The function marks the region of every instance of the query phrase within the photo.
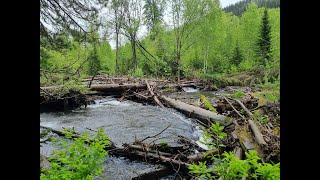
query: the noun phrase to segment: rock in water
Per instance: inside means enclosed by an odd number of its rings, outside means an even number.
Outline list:
[[[40,169],[49,169],[50,167],[50,163],[47,158],[47,157],[41,154],[40,155]]]

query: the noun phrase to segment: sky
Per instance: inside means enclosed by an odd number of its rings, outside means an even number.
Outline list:
[[[235,3],[241,1],[239,0],[220,0],[220,3],[222,7],[223,8],[227,6]]]

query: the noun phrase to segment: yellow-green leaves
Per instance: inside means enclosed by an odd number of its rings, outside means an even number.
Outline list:
[[[216,110],[209,101],[204,95],[200,95],[200,99],[201,103],[203,103],[205,109],[209,110],[213,112],[216,112]]]

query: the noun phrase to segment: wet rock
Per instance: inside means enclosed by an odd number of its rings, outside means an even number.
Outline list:
[[[41,154],[40,155],[40,169],[49,169],[50,167],[50,162],[49,162],[47,157]]]

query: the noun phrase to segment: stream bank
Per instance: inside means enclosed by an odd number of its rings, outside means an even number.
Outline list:
[[[228,137],[225,143],[230,151],[234,149],[240,141],[241,147],[246,151],[252,149],[258,149],[262,156],[265,154],[269,155],[273,153],[277,156],[278,154],[270,144],[278,141],[275,137],[269,134],[264,138],[271,137],[272,141],[265,140],[268,142],[267,148],[261,150],[259,145],[256,145],[255,138],[250,131],[250,127],[245,123],[222,97],[230,98],[231,104],[239,110],[241,108],[237,102],[232,99],[235,93],[242,92],[245,97],[238,97],[252,112],[256,108],[266,109],[266,108],[257,107],[256,99],[251,95],[255,90],[248,87],[243,87],[229,86],[213,91],[206,84],[200,85],[192,81],[185,81],[180,84],[171,84],[165,81],[154,81],[150,87],[144,86],[146,89],[131,89],[127,87],[141,86],[149,83],[145,80],[131,80],[135,84],[129,85],[121,82],[118,85],[113,83],[105,87],[103,82],[99,83],[100,90],[108,89],[108,94],[112,88],[122,87],[122,93],[116,93],[114,97],[109,96],[105,97],[106,94],[102,92],[94,92],[86,95],[86,100],[93,102],[85,108],[78,108],[68,111],[49,113],[40,113],[41,125],[57,129],[64,127],[74,128],[77,132],[82,132],[87,131],[92,132],[97,130],[97,128],[103,128],[114,143],[118,146],[126,144],[134,144],[137,139],[141,139],[156,134],[170,124],[170,127],[164,131],[154,143],[160,144],[165,143],[172,147],[184,146],[178,140],[181,136],[193,141],[202,149],[209,150],[204,144],[199,143],[204,127],[199,124],[198,119],[188,118],[192,115],[184,112],[184,114],[172,108],[163,107],[156,101],[156,97],[163,95],[187,104],[193,105],[195,107],[205,108],[200,99],[201,94],[205,96],[219,113],[232,118],[233,120],[232,126],[225,127],[224,131],[228,132]],[[116,159],[114,165],[119,165],[124,166],[121,160],[117,157],[110,156],[109,158]],[[265,130],[264,126],[259,124],[263,134],[271,132]],[[148,169],[157,168],[157,164]],[[124,167],[113,167],[120,169]],[[154,86],[154,82],[159,83]],[[141,160],[135,162],[139,164]],[[195,149],[192,152],[197,153]],[[97,83],[92,84],[97,86]]]

